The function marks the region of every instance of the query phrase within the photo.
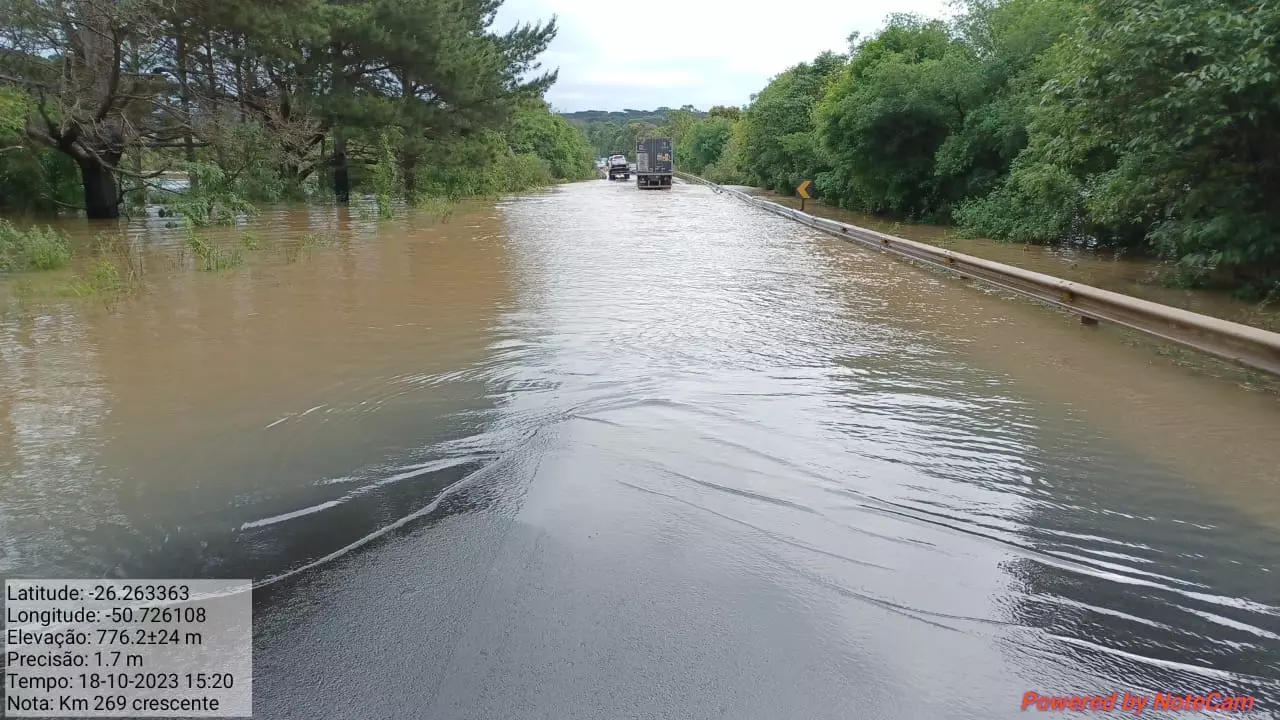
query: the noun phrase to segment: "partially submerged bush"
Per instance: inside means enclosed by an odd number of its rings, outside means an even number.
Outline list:
[[[21,230],[8,221],[0,219],[0,271],[50,270],[60,268],[68,264],[71,258],[71,250],[65,235],[49,227],[43,229],[35,227],[25,230]]]

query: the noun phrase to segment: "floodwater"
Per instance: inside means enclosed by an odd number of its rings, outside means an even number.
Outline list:
[[[848,211],[810,200],[804,208],[808,213],[942,247],[954,251],[1137,297],[1202,314],[1280,332],[1280,296],[1259,303],[1235,299],[1227,292],[1172,287],[1161,282],[1160,273],[1168,268],[1148,259],[1122,256],[1114,250],[1095,251],[1069,244],[1042,246],[1000,242],[988,239],[959,236],[954,227],[911,223],[900,223],[878,217]],[[756,188],[734,186],[739,189],[797,209],[801,206],[799,199]]]
[[[601,180],[461,210],[444,224],[417,215],[379,225],[333,208],[274,211],[255,221],[254,232],[270,244],[241,267],[214,273],[185,270],[172,260],[181,240],[154,218],[134,224],[146,264],[146,291],[118,302],[33,296],[13,279],[0,281],[0,572],[6,576],[253,577],[256,591],[255,716],[263,718],[985,718],[1018,716],[1023,694],[1221,693],[1255,696],[1259,718],[1280,709],[1280,404],[1274,395],[1188,368],[1108,327],[1085,328],[1069,317],[897,262],[692,185],[655,193]],[[338,239],[303,256],[280,251],[310,232]]]

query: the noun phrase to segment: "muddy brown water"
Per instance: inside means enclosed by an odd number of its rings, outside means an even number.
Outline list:
[[[1024,693],[1214,692],[1256,696],[1260,709],[1280,709],[1280,401],[1233,378],[1182,366],[1146,342],[892,260],[688,184],[659,193],[601,180],[459,209],[446,223],[417,213],[381,224],[338,208],[272,209],[251,227],[263,245],[235,269],[200,273],[181,255],[182,235],[154,217],[130,224],[146,268],[144,289],[120,299],[64,297],[57,288],[92,271],[92,228],[68,222],[85,257],[67,272],[0,279],[0,573],[7,577],[251,577],[258,581],[255,702],[257,717],[807,717],[1014,717]],[[327,239],[298,253],[307,234]]]
[[[1124,256],[1112,250],[1094,251],[1073,245],[1039,246],[1000,242],[988,239],[960,236],[954,227],[914,223],[901,223],[874,216],[851,212],[809,200],[804,209],[809,213],[963,253],[1199,313],[1280,332],[1280,298],[1259,302],[1249,302],[1233,298],[1228,292],[1177,288],[1163,284],[1159,275],[1168,268],[1151,260]],[[743,191],[798,209],[800,200],[757,188],[733,186]]]

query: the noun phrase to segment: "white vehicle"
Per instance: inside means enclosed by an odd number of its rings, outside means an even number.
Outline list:
[[[619,154],[610,156],[608,163],[608,180],[622,179],[626,180],[630,178],[631,170],[630,165],[625,155]]]

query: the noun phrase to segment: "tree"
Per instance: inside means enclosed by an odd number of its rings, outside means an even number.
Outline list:
[[[690,169],[696,173],[701,173],[706,167],[719,161],[730,140],[734,124],[733,120],[724,115],[714,115],[698,123],[695,128],[690,139]]]
[[[963,125],[952,133],[938,150],[935,175],[949,204],[989,194],[1006,178],[1013,161],[1027,144],[1032,108],[1039,103],[1041,87],[1050,79],[1041,57],[1071,30],[1082,10],[1079,0],[974,0],[957,24],[963,41],[972,49],[981,66],[981,99],[965,116]]]
[[[344,104],[333,112],[337,125],[377,133],[390,123],[405,130],[398,154],[402,175],[412,193],[416,184],[416,172],[427,144],[452,137],[465,137],[507,122],[520,102],[540,96],[557,78],[554,72],[533,74],[538,68],[537,60],[556,33],[555,23],[523,24],[501,35],[489,31],[500,3],[495,0],[376,0],[358,15],[343,35],[344,61],[348,72],[333,99]],[[335,134],[335,194],[343,200],[349,192],[348,166],[342,134]],[[355,13],[354,6],[343,6],[343,13]]]
[[[117,177],[128,172],[119,166],[125,151],[147,133],[156,133],[151,120],[167,111],[166,80],[129,65],[130,54],[149,46],[159,24],[158,5],[143,1],[81,0],[2,0],[0,15],[8,19],[0,34],[0,78],[30,94],[34,101],[24,120],[25,137],[32,143],[62,152],[73,159],[81,174],[85,210],[90,218],[118,218],[121,199]]]
[[[778,75],[757,95],[743,115],[744,128],[741,151],[743,166],[751,181],[763,187],[789,193],[802,180],[826,170],[827,166],[821,155],[813,119],[813,111],[823,96],[828,85],[844,66],[846,57],[825,51],[810,63],[801,63]]]
[[[708,115],[713,118],[723,117],[732,121],[740,120],[742,112],[741,108],[726,106],[713,106],[709,111]]]
[[[973,228],[1012,238],[1047,240],[1055,231],[1071,228],[1110,243],[1148,249],[1195,269],[1230,268],[1240,281],[1257,284],[1280,274],[1280,209],[1274,200],[1280,190],[1280,50],[1280,7],[1227,5],[1207,0],[1103,0],[1090,4],[1075,34],[1047,56],[1052,76],[1031,123],[1029,141],[1007,183],[989,198],[972,204],[961,217]]]
[[[620,154],[627,156],[629,160],[635,161],[635,153],[638,139],[660,135],[658,127],[650,123],[633,122],[621,130],[610,145],[609,155]]]
[[[819,184],[825,195],[834,197],[843,205],[867,211],[919,216],[944,215],[951,199],[935,178],[935,156],[951,134],[961,128],[968,114],[982,101],[982,67],[972,50],[953,36],[945,23],[909,15],[895,15],[881,33],[856,45],[849,65],[822,102],[818,115],[822,141],[838,169]]]
[[[56,213],[60,206],[76,203],[81,195],[78,169],[68,156],[49,149],[31,147],[25,140],[26,120],[33,107],[33,100],[26,92],[0,86],[0,210]]]
[[[515,154],[536,156],[545,161],[552,176],[561,180],[577,180],[593,177],[592,150],[584,134],[561,117],[551,113],[549,106],[541,99],[527,101],[520,106],[507,132],[508,139],[511,149]]]
[[[540,96],[555,79],[555,72],[540,72],[537,59],[555,34],[555,22],[524,24],[500,34],[491,30],[501,0],[234,0],[212,4],[185,0],[0,0],[5,26],[0,29],[0,81],[33,99],[23,123],[25,141],[69,155],[80,168],[87,214],[93,218],[116,218],[122,198],[120,177],[140,178],[143,152],[177,147],[188,165],[211,160],[225,171],[243,163],[242,147],[254,148],[257,169],[274,164],[284,183],[255,183],[276,193],[288,185],[301,183],[328,157],[335,195],[344,201],[351,190],[350,166],[379,162],[385,127],[398,127],[396,159],[403,182],[411,188],[426,145],[465,138],[506,124],[520,102]],[[121,164],[127,153],[133,158],[133,171]],[[236,183],[240,170],[220,176]]]

